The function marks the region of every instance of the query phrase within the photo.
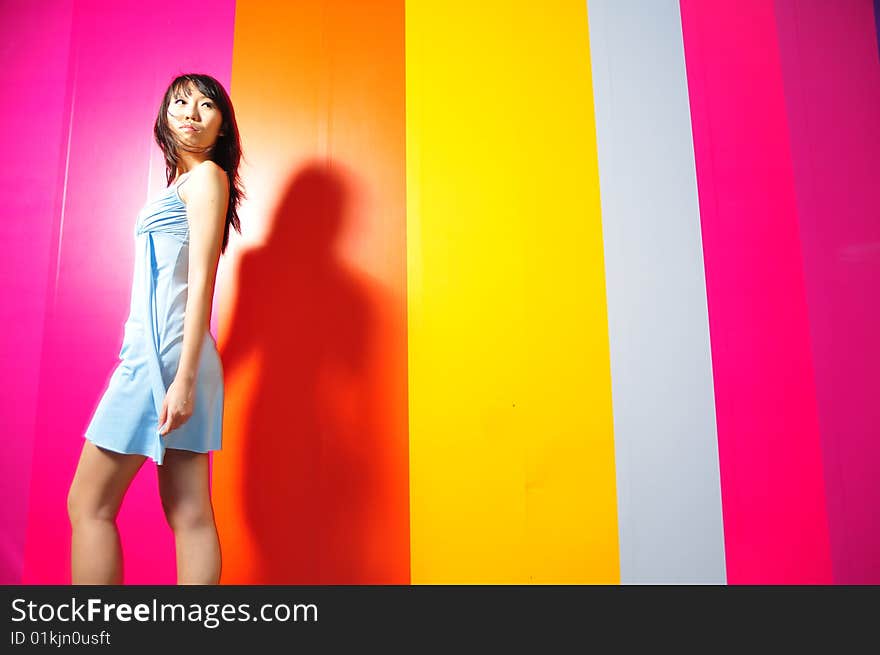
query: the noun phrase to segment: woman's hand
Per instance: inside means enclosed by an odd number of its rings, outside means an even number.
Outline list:
[[[195,395],[195,383],[175,378],[166,393],[159,419],[159,433],[163,436],[184,424],[193,414]]]

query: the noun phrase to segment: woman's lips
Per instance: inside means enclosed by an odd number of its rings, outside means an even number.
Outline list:
[[[187,131],[197,132],[199,130],[193,126],[188,125],[184,125],[181,129]]]

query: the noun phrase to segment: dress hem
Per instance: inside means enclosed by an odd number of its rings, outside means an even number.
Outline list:
[[[153,454],[136,451],[133,452],[121,450],[117,447],[110,446],[103,443],[98,440],[91,435],[87,433],[82,436],[95,445],[104,449],[118,454],[139,455],[152,459],[158,466],[162,466]],[[165,446],[164,450],[180,450],[203,454],[214,452],[219,452],[223,448],[209,448],[205,450],[201,450],[193,448],[186,448],[169,446]]]

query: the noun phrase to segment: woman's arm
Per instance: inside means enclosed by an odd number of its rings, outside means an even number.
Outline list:
[[[189,224],[189,249],[188,288],[184,322],[183,342],[177,373],[166,394],[159,420],[160,434],[164,435],[186,422],[193,413],[198,366],[205,333],[209,328],[209,315],[212,302],[217,268],[225,223],[228,200],[228,179],[224,170],[213,162],[208,161],[198,165],[192,171],[187,187],[187,217]]]

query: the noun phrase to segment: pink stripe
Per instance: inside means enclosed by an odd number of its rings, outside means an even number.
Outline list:
[[[190,21],[174,19],[141,0],[120,0],[110,4],[93,0],[76,2],[72,35],[75,78],[69,161],[57,274],[51,278],[55,304],[48,309],[43,344],[23,581],[28,584],[69,583],[69,528],[65,497],[82,447],[84,430],[117,361],[124,321],[128,313],[132,279],[134,219],[148,195],[164,186],[160,155],[150,133],[162,92],[174,75],[190,71],[211,73],[229,89],[234,15],[234,0],[211,4],[211,10],[200,14],[197,30]],[[174,543],[163,516],[157,493],[155,465],[149,459],[130,489],[118,520],[125,551],[126,583],[174,583]]]
[[[704,251],[715,388],[728,582],[732,584],[830,583],[831,567],[818,423],[792,169],[773,6],[763,0],[707,3],[701,0],[681,0],[681,10],[693,128]]]
[[[69,113],[68,78],[72,0],[50,3],[21,1],[0,3],[0,39],[9,55],[0,71],[0,149],[7,157],[5,174],[11,174],[11,183],[0,186],[0,204],[4,209],[4,220],[0,221],[0,273],[4,294],[0,315],[4,338],[0,339],[0,409],[4,430],[4,453],[0,466],[4,503],[0,504],[0,584],[19,584],[24,566],[24,547],[39,378],[39,364],[47,297],[47,280],[57,240]],[[22,120],[38,122],[39,127],[24,128]]]
[[[880,407],[877,378],[880,367],[880,311],[876,302],[880,277],[880,217],[877,178],[880,163],[880,69],[873,10],[870,0],[837,0],[831,3],[776,1],[782,66],[788,107],[808,306],[810,311],[820,427],[825,457],[825,476],[835,584],[880,584]]]

